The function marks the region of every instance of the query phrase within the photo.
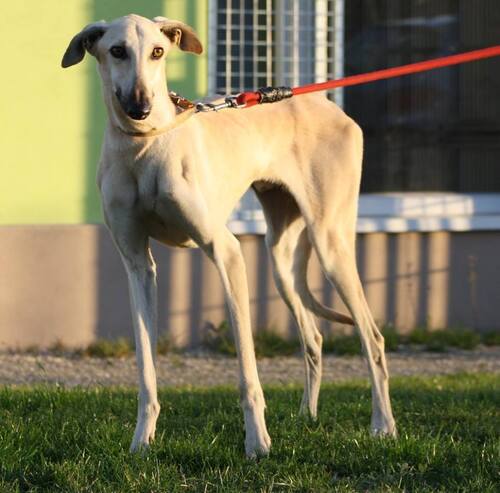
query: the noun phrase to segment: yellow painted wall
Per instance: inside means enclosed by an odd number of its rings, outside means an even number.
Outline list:
[[[85,25],[99,19],[110,19],[133,12],[147,16],[163,15],[188,22],[197,30],[204,45],[207,37],[207,0],[67,0],[24,0],[17,2],[2,2],[0,9],[0,51],[2,67],[0,81],[0,112],[2,127],[0,134],[0,224],[73,224],[102,221],[95,178],[105,116],[94,59],[87,56],[81,64],[64,70],[60,66],[60,60],[70,39]],[[199,58],[183,53],[175,53],[167,63],[170,88],[192,98],[200,97],[206,93],[206,54]]]

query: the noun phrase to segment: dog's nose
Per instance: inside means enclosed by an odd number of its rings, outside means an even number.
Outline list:
[[[144,120],[150,115],[152,107],[151,100],[149,99],[144,91],[138,89],[133,91],[127,96],[123,95],[121,89],[117,88],[115,92],[117,98],[124,112],[131,118],[135,120]]]
[[[151,111],[151,106],[150,101],[144,88],[140,84],[136,84],[136,85],[133,89],[129,95],[127,107],[126,111],[129,117],[135,120],[142,120],[146,119],[149,115]]]
[[[135,120],[143,120],[147,118],[151,112],[151,108],[149,106],[141,107],[137,106],[131,108],[127,111],[127,115],[131,118]]]

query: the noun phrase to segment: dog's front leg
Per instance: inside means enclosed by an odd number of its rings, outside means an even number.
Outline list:
[[[137,422],[133,439],[130,449],[132,452],[148,446],[154,438],[157,419],[160,411],[157,395],[156,373],[154,363],[157,338],[157,302],[156,269],[149,247],[149,241],[147,235],[142,231],[138,222],[134,220],[130,211],[125,211],[113,213],[109,209],[105,211],[106,220],[114,241],[121,255],[127,273],[128,279],[136,348],[136,354],[140,387],[138,399],[138,409]]]
[[[230,312],[236,348],[239,360],[240,382],[240,397],[244,415],[246,436],[245,441],[246,455],[251,458],[268,454],[271,445],[271,441],[267,431],[264,414],[265,408],[265,401],[257,370],[253,340],[250,321],[248,288],[245,265],[238,240],[226,229],[214,239],[211,255],[219,271],[224,286],[228,308]]]

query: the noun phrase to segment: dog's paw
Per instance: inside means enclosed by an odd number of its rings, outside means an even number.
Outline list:
[[[154,432],[147,434],[135,434],[132,442],[129,449],[130,453],[146,453],[150,447],[151,444],[154,440]]]
[[[146,453],[151,445],[155,438],[155,423],[150,423],[148,425],[141,423],[137,423],[135,430],[134,437],[130,446],[130,453]]]
[[[299,416],[305,419],[309,419],[313,421],[317,421],[317,406],[310,403],[308,399],[304,398],[303,397],[298,413]]]
[[[243,406],[245,426],[245,449],[247,457],[253,459],[260,457],[267,456],[269,453],[271,445],[271,440],[267,431],[265,419],[265,404],[262,395],[259,399],[255,399]]]
[[[160,412],[160,407],[158,403],[147,404],[139,408],[138,419],[135,430],[133,439],[130,448],[130,452],[143,452],[147,450],[155,438],[156,422]]]
[[[397,429],[394,421],[386,423],[381,423],[374,425],[372,424],[371,428],[371,432],[372,436],[377,437],[397,437]]]
[[[150,447],[150,443],[148,442],[137,442],[133,441],[130,446],[129,451],[130,453],[135,454],[146,454]]]
[[[268,456],[270,451],[271,445],[271,440],[269,435],[266,429],[264,429],[263,432],[255,434],[251,437],[247,435],[245,442],[245,449],[247,458],[251,459],[255,459]]]

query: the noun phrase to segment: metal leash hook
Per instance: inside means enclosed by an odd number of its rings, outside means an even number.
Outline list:
[[[277,102],[293,96],[292,88],[288,87],[263,87],[254,92],[241,93],[236,95],[232,95],[225,98],[224,102],[216,104],[212,103],[196,103],[196,112],[202,112],[217,111],[228,108],[244,108],[257,104]]]
[[[229,108],[243,108],[246,104],[239,104],[237,100],[238,95],[233,95],[225,98],[224,102],[216,104],[212,103],[202,103],[200,102],[196,104],[196,112],[204,112],[217,111]]]

